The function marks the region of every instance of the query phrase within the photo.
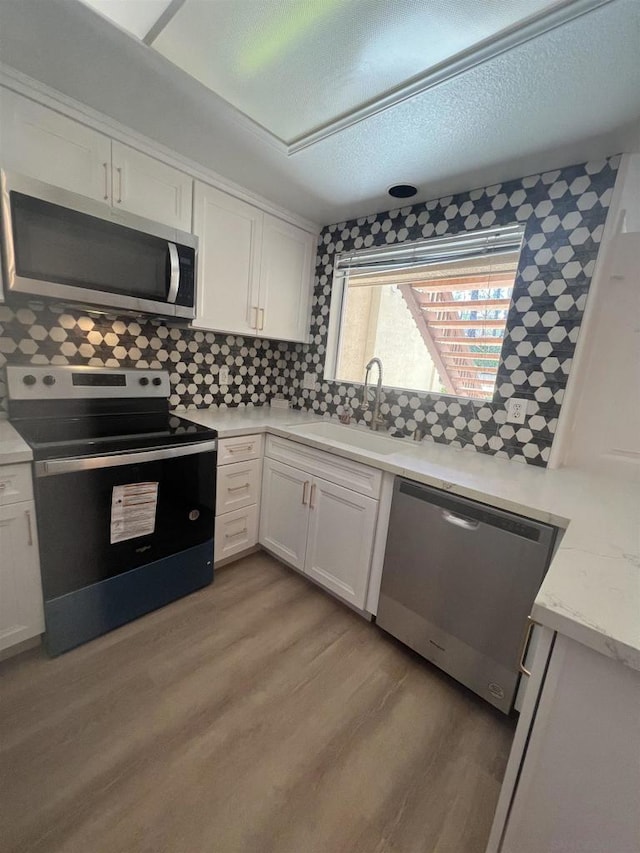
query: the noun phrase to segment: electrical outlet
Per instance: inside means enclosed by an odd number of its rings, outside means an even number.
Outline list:
[[[309,390],[314,390],[315,388],[317,378],[315,373],[305,372],[303,380],[303,388]]]
[[[229,367],[226,365],[220,367],[218,377],[218,383],[220,386],[229,385]]]
[[[507,416],[507,423],[517,424],[521,424],[525,423],[527,413],[528,399],[513,397],[508,399],[506,404]]]

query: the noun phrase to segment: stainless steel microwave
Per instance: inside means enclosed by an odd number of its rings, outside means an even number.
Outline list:
[[[1,191],[2,251],[5,299],[17,293],[99,307],[173,317],[194,318],[196,302],[196,265],[198,240],[195,236],[29,178],[1,171],[0,175]]]

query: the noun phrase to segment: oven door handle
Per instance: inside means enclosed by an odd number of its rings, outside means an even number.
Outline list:
[[[41,461],[34,463],[34,472],[36,477],[43,477],[88,470],[137,464],[175,458],[213,451],[217,450],[217,440],[211,440],[198,443],[173,447],[153,448],[148,450],[123,453],[106,454],[101,456],[77,457],[72,458]]]
[[[177,247],[175,243],[167,242],[170,264],[170,275],[167,302],[172,304],[176,302],[179,288],[180,278],[180,265]]]

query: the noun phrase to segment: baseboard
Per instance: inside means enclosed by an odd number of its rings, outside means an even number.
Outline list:
[[[42,634],[22,641],[0,651],[0,662],[11,658],[32,649],[40,646],[42,642]]]
[[[245,557],[258,552],[263,549],[258,545],[254,545],[235,554],[214,563],[214,570],[220,568],[230,565],[240,560]]]

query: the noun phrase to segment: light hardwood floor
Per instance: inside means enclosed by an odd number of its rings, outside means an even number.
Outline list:
[[[513,733],[512,722],[376,628],[263,553],[219,570],[214,585],[52,661],[38,649],[0,664],[0,848],[6,853],[348,853],[483,853]]]

